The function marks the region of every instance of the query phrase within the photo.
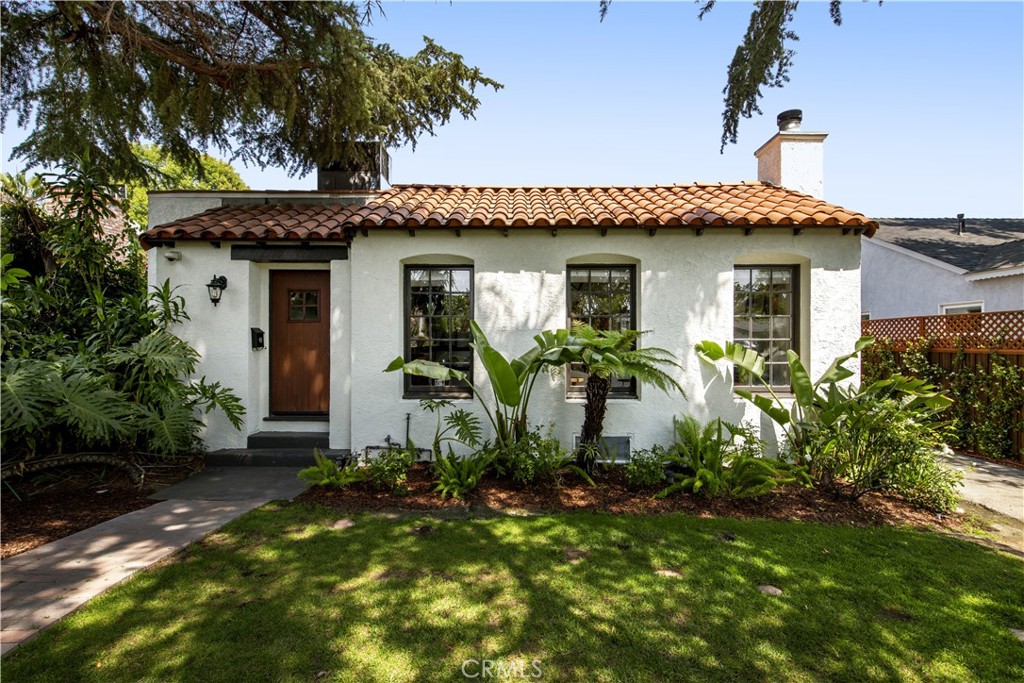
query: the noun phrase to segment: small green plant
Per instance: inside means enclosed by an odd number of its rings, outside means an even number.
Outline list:
[[[777,486],[792,484],[810,485],[810,480],[805,468],[756,456],[758,442],[749,428],[732,425],[717,418],[704,425],[690,415],[675,422],[676,440],[668,452],[667,462],[670,470],[674,470],[675,481],[657,494],[659,499],[680,491],[712,497],[723,495],[735,497],[754,497],[763,495]]]
[[[495,467],[501,476],[509,476],[515,481],[522,484],[541,482],[559,485],[567,472],[573,472],[593,486],[593,481],[583,468],[575,464],[575,456],[562,446],[549,430],[546,436],[537,429],[532,429],[517,442],[509,445],[502,449],[495,449]]]
[[[314,448],[313,454],[315,465],[302,470],[297,474],[300,479],[313,485],[330,486],[341,488],[366,480],[367,476],[365,471],[359,468],[355,461],[342,468],[334,461],[325,456],[319,448]]]
[[[437,415],[437,420],[434,438],[432,444],[432,456],[437,459],[443,454],[442,443],[458,443],[471,448],[478,448],[482,442],[482,429],[480,419],[466,409],[456,409],[447,414],[442,416],[442,409],[453,407],[453,402],[446,400],[422,399],[420,403],[421,408]],[[445,425],[442,429],[442,419]]]
[[[414,460],[413,451],[392,445],[379,453],[367,463],[365,470],[368,479],[374,487],[380,490],[394,490],[404,483],[407,477],[408,471]]]
[[[434,471],[437,484],[434,491],[441,493],[442,499],[450,495],[454,498],[462,498],[467,494],[476,489],[492,464],[492,455],[485,450],[466,457],[460,457],[449,451],[449,455],[438,458],[434,464]]]
[[[629,462],[625,467],[625,477],[628,485],[633,488],[646,488],[657,484],[665,480],[666,476],[665,469],[665,464],[668,457],[668,452],[663,446],[655,445],[651,448],[633,451]]]
[[[958,491],[963,479],[963,474],[956,469],[943,466],[930,451],[916,451],[913,457],[908,459],[895,469],[891,481],[892,488],[902,497],[909,502],[920,507],[947,513],[955,510],[961,501]]]

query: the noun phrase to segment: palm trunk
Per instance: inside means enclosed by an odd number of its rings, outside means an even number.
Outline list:
[[[611,384],[609,379],[592,373],[588,376],[586,387],[585,419],[582,430],[581,439],[581,446],[599,445],[602,436],[603,426]]]

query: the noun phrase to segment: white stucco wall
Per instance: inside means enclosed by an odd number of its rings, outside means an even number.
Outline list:
[[[163,257],[169,247],[152,248],[148,253],[150,286],[160,285],[166,279],[185,300],[187,312],[191,319],[174,331],[194,347],[203,359],[195,376],[205,376],[209,382],[219,381],[238,395],[246,409],[245,425],[236,431],[218,410],[206,416],[207,424],[203,437],[209,450],[245,447],[248,435],[261,431],[333,432],[331,438],[342,442],[348,439],[348,421],[340,418],[330,423],[319,421],[264,421],[269,414],[269,348],[270,342],[269,295],[270,272],[275,269],[296,270],[330,270],[332,281],[331,314],[331,366],[332,388],[345,385],[350,355],[341,351],[349,346],[347,282],[349,278],[348,261],[308,264],[272,264],[230,259],[230,244],[217,248],[205,242],[178,241],[172,249],[181,252],[181,260],[170,262]],[[209,301],[206,284],[215,275],[227,276],[228,284],[217,307]],[[340,416],[349,414],[348,397],[332,389],[331,412]],[[252,351],[250,331],[253,326],[265,331],[268,348]]]
[[[639,329],[653,331],[642,342],[675,352],[684,367],[677,373],[689,399],[641,387],[641,400],[612,400],[605,423],[606,435],[631,435],[634,449],[670,440],[672,417],[686,411],[705,419],[716,414],[735,422],[748,419],[761,424],[760,413],[732,396],[727,370],[710,368],[698,360],[692,346],[701,339],[725,340],[732,336],[732,269],[735,263],[802,263],[802,351],[815,375],[823,371],[834,356],[849,351],[859,335],[859,240],[852,236],[840,237],[838,231],[795,236],[779,232],[743,236],[742,231],[696,237],[689,231],[674,233],[662,231],[652,238],[642,234],[610,232],[604,239],[592,233],[511,232],[508,238],[495,231],[465,232],[460,239],[448,231],[437,235],[372,232],[368,238],[357,238],[352,249],[352,436],[349,444],[331,443],[356,449],[383,443],[386,436],[404,440],[406,413],[412,413],[411,437],[418,444],[429,444],[434,428],[433,417],[420,410],[416,400],[404,399],[401,374],[381,372],[391,360],[403,352],[402,263],[411,259],[437,264],[446,262],[446,254],[471,259],[475,275],[475,318],[497,349],[517,356],[533,345],[532,336],[541,330],[566,326],[566,263],[637,263]],[[530,414],[533,424],[554,425],[554,434],[568,445],[583,423],[583,401],[566,399],[562,376],[554,380],[542,377],[534,391]],[[485,387],[484,373],[478,362],[473,370],[479,387]],[[459,405],[477,409],[468,399]]]
[[[603,238],[590,231],[532,232],[464,231],[461,238],[451,232],[375,233],[354,240],[349,260],[320,264],[268,264],[230,260],[230,247],[180,241],[173,247],[182,253],[181,261],[169,262],[162,255],[168,247],[150,249],[151,285],[168,279],[185,298],[191,320],[178,331],[204,357],[199,374],[233,388],[248,409],[244,430],[235,432],[221,415],[211,414],[205,436],[208,448],[244,447],[247,435],[259,431],[329,431],[330,447],[359,449],[383,443],[386,435],[401,441],[405,438],[406,413],[412,414],[410,435],[419,445],[431,442],[435,419],[420,409],[416,400],[403,399],[402,375],[381,372],[403,349],[403,263],[473,262],[475,317],[497,349],[517,356],[532,346],[534,333],[566,325],[566,265],[570,263],[633,263],[637,267],[639,328],[652,331],[642,343],[667,348],[678,356],[683,367],[677,375],[689,398],[642,386],[640,399],[612,400],[606,417],[606,435],[631,435],[634,449],[670,440],[672,416],[687,412],[704,419],[715,416],[769,426],[757,410],[732,396],[729,371],[701,363],[692,348],[701,339],[723,341],[732,337],[732,267],[738,263],[800,264],[801,352],[816,377],[835,356],[849,351],[859,335],[860,240],[837,229],[794,236],[787,232],[762,230],[746,237],[737,229],[696,236],[689,231],[660,231],[652,238],[641,232],[611,232]],[[264,422],[268,414],[269,350],[250,349],[249,327],[261,327],[270,339],[268,307],[271,269],[329,269],[331,273],[331,413],[329,422]],[[563,375],[553,380],[543,376],[535,389],[530,414],[533,424],[554,426],[554,434],[569,446],[583,420],[583,400],[565,398]],[[227,276],[229,284],[218,307],[210,304],[205,285],[214,274]],[[485,373],[478,362],[473,370],[479,387],[485,387]],[[458,404],[478,411],[476,404],[466,399]]]
[[[1024,307],[1024,276],[1019,275],[972,281],[966,280],[963,274],[891,249],[874,239],[862,238],[862,275],[861,308],[873,319],[940,314],[939,305],[963,302],[983,302],[983,311],[1019,310]]]

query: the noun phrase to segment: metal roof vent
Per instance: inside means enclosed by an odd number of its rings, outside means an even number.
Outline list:
[[[781,112],[777,117],[777,123],[780,132],[784,132],[799,131],[802,123],[802,110],[798,109],[792,109]]]

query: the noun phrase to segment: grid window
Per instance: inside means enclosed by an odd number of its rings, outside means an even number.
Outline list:
[[[568,295],[568,320],[569,326],[576,322],[588,324],[596,330],[623,330],[636,329],[635,300],[635,267],[626,265],[582,265],[568,267],[569,290]],[[587,375],[579,366],[573,365],[568,368],[567,381],[567,395],[572,396],[584,396]],[[635,397],[637,393],[635,380],[613,379],[609,395]]]
[[[289,290],[289,322],[318,322],[320,318],[319,304],[318,302],[319,290]]]
[[[463,372],[472,380],[473,353],[471,348],[472,292],[473,270],[469,267],[425,266],[408,266],[405,270],[405,360],[430,360]],[[407,395],[426,396],[471,396],[467,383],[448,383],[412,375],[405,375],[405,391]]]
[[[768,359],[764,379],[773,387],[790,389],[791,381],[787,358],[787,350],[797,349],[797,284],[798,268],[793,266],[737,266],[734,270],[734,341],[758,352]],[[745,378],[737,371],[734,377],[736,385],[749,387],[753,378]]]

